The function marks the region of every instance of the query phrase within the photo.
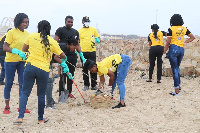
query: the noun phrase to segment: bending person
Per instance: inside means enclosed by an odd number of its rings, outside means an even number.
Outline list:
[[[104,59],[100,62],[93,62],[93,61],[88,59],[83,67],[93,73],[98,73],[98,74],[100,78],[100,82],[98,90],[96,91],[96,95],[97,95],[103,92],[99,89],[101,89],[105,82],[105,80],[104,75],[108,75],[110,77],[108,86],[107,87],[107,94],[109,94],[111,92],[112,95],[117,83],[117,85],[118,85],[120,97],[120,103],[114,107],[112,107],[113,109],[116,108],[124,107],[126,106],[124,101],[126,88],[125,87],[124,82],[128,72],[131,62],[131,60],[129,56],[125,55],[115,54],[116,55],[112,55]]]
[[[45,104],[45,94],[46,92],[49,75],[49,66],[52,59],[52,56],[53,52],[63,58],[58,62],[62,64],[59,64],[65,69],[62,71],[68,72],[69,70],[67,65],[65,62],[66,57],[65,55],[60,48],[58,44],[54,39],[50,37],[50,32],[51,26],[49,22],[45,20],[38,22],[38,33],[34,33],[30,34],[28,38],[23,47],[24,52],[25,51],[29,51],[31,53],[30,54],[26,62],[26,64],[24,72],[24,81],[23,85],[21,98],[19,106],[19,115],[17,121],[13,122],[18,124],[23,122],[23,120],[24,114],[28,99],[35,81],[36,80],[37,87],[38,105],[38,123],[44,123],[48,121],[48,119],[44,119],[43,117]]]
[[[162,54],[166,54],[167,50],[169,49],[168,55],[169,59],[173,74],[174,84],[175,92],[171,93],[173,95],[179,95],[179,92],[181,89],[180,83],[181,84],[179,67],[183,58],[184,54],[184,48],[183,40],[185,35],[187,35],[189,38],[184,43],[188,43],[194,40],[195,38],[193,34],[185,27],[182,26],[184,23],[182,18],[181,15],[177,14],[175,14],[171,17],[170,22],[171,27],[168,30],[167,37],[167,41],[165,46],[164,53]]]

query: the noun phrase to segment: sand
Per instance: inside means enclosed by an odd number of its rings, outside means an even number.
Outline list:
[[[18,114],[17,110],[18,106],[18,92],[17,77],[16,75],[14,83],[11,93],[11,98],[10,102],[11,112],[9,115],[0,113],[0,132],[4,132],[6,133],[13,132],[17,133],[24,132],[36,133],[35,132],[53,133],[55,132],[60,133],[64,132],[69,133],[125,133],[190,133],[200,133],[200,97],[199,93],[200,83],[200,78],[189,79],[181,78],[182,82],[182,90],[180,96],[172,96],[168,94],[173,91],[173,77],[162,77],[162,84],[157,84],[155,74],[153,82],[147,84],[146,80],[140,77],[139,71],[130,70],[125,83],[127,89],[125,99],[127,107],[118,109],[112,109],[111,107],[117,105],[119,101],[118,89],[115,90],[114,95],[115,100],[112,99],[110,108],[93,109],[89,103],[90,102],[89,95],[94,93],[96,91],[89,90],[85,92],[83,90],[83,83],[82,79],[81,68],[76,68],[75,77],[75,82],[88,103],[84,104],[83,100],[81,96],[73,85],[73,93],[76,99],[68,99],[67,103],[58,104],[56,105],[58,109],[45,109],[44,117],[50,119],[48,123],[37,124],[37,103],[36,86],[35,84],[26,107],[32,112],[29,114],[25,114],[24,121],[22,125],[13,125],[13,121],[17,120]],[[56,79],[54,83],[53,96],[56,101],[58,100],[58,95],[57,91],[58,87],[58,79]],[[1,101],[0,108],[2,112],[5,105],[3,95],[4,86],[0,86]],[[106,82],[108,82],[108,78],[106,78]]]

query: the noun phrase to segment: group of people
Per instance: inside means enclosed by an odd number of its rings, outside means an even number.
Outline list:
[[[112,96],[117,83],[119,89],[120,99],[119,104],[111,108],[117,108],[126,107],[125,100],[125,96],[126,88],[124,84],[129,68],[131,64],[131,60],[129,56],[122,54],[117,54],[107,57],[100,62],[96,62],[96,44],[101,42],[100,41],[99,35],[96,29],[90,26],[90,21],[89,17],[83,17],[82,21],[83,27],[79,30],[72,28],[74,20],[72,16],[66,16],[65,21],[65,26],[61,27],[56,30],[54,40],[50,35],[51,26],[49,22],[45,20],[40,21],[38,24],[38,32],[29,34],[25,29],[29,26],[29,19],[27,15],[23,13],[20,13],[15,16],[14,23],[15,28],[9,30],[5,37],[2,37],[4,55],[0,55],[1,64],[2,68],[0,80],[0,85],[5,85],[4,91],[5,107],[3,113],[8,115],[10,112],[10,105],[9,107],[10,94],[14,79],[16,69],[18,74],[19,90],[19,109],[18,107],[19,114],[18,118],[14,123],[18,124],[23,122],[24,113],[30,113],[30,111],[26,108],[27,102],[35,81],[36,79],[38,102],[38,123],[44,123],[48,121],[48,119],[43,118],[45,105],[45,94],[46,96],[46,106],[53,108],[55,103],[56,103],[52,97],[52,93],[54,78],[50,73],[52,68],[51,64],[54,62],[59,63],[59,70],[63,70],[61,72],[59,84],[59,97],[64,89],[63,83],[64,85],[67,81],[67,90],[69,90],[69,98],[75,98],[72,93],[72,87],[75,68],[77,61],[77,51],[81,59],[83,66],[83,74],[84,86],[83,90],[87,91],[91,86],[91,90],[96,90],[95,94],[97,95],[102,93],[102,87],[106,88],[106,94]],[[152,82],[152,76],[156,59],[157,57],[157,83],[161,83],[162,67],[162,56],[166,54],[167,50],[169,49],[168,55],[173,73],[174,85],[175,91],[171,95],[178,95],[181,90],[181,85],[179,67],[184,54],[184,47],[183,43],[184,35],[188,35],[190,37],[184,42],[187,43],[195,39],[193,35],[186,27],[181,26],[184,24],[181,15],[175,13],[171,18],[170,23],[171,27],[169,28],[167,33],[159,31],[159,27],[156,23],[151,26],[152,32],[149,36],[148,39],[150,47],[149,54],[150,67],[149,68],[149,78],[146,82]],[[104,75],[109,75],[109,84],[105,85],[105,79]],[[163,36],[167,36],[167,41],[165,47],[163,45]],[[96,83],[98,73],[100,80],[99,87]],[[88,70],[90,71],[91,82],[89,81]],[[27,58],[25,52],[29,53]],[[2,80],[5,76],[5,82]]]
[[[150,33],[148,37],[148,41],[150,46],[149,53],[149,60],[150,64],[149,69],[149,78],[146,82],[152,82],[152,76],[155,64],[156,57],[157,59],[157,83],[161,83],[162,67],[163,59],[167,57],[169,59],[173,75],[174,85],[175,92],[169,93],[174,96],[176,95],[180,95],[181,88],[181,84],[179,67],[183,58],[184,54],[184,43],[188,43],[194,40],[195,39],[194,35],[190,32],[188,28],[183,26],[184,23],[182,18],[180,14],[175,14],[170,18],[170,23],[171,27],[169,28],[167,32],[161,31],[159,31],[159,26],[156,24],[151,25],[152,33]],[[164,48],[163,41],[163,36],[167,36],[165,47]],[[186,34],[189,38],[184,42],[184,37]]]
[[[1,56],[1,64],[2,68],[0,82],[1,86],[5,84],[4,91],[5,107],[2,114],[10,114],[10,107],[9,103],[10,99],[10,94],[14,79],[16,70],[18,74],[19,90],[19,106],[18,110],[19,114],[18,119],[13,124],[19,124],[23,122],[24,113],[30,113],[30,110],[26,109],[27,102],[35,82],[35,80],[37,85],[38,107],[38,123],[44,123],[48,121],[48,119],[43,118],[45,105],[45,94],[46,96],[46,107],[53,107],[56,102],[52,97],[52,93],[54,78],[51,73],[52,67],[52,62],[60,63],[58,68],[62,70],[61,72],[59,84],[59,95],[61,95],[61,91],[64,89],[63,84],[65,84],[67,79],[67,90],[69,90],[69,98],[75,98],[72,94],[72,82],[77,61],[77,51],[81,59],[83,66],[84,91],[89,90],[90,84],[88,73],[90,69],[91,85],[91,90],[97,90],[96,94],[103,91],[100,90],[105,81],[103,74],[110,76],[109,84],[106,91],[112,94],[117,83],[120,88],[120,104],[112,108],[116,108],[125,107],[124,99],[125,91],[124,81],[128,71],[131,61],[129,57],[125,55],[121,55],[117,54],[104,59],[102,62],[96,63],[96,44],[100,42],[100,38],[96,29],[90,26],[90,21],[89,17],[83,17],[82,21],[83,27],[78,31],[73,28],[73,22],[74,20],[72,16],[66,16],[65,21],[65,26],[61,27],[56,30],[54,40],[50,35],[51,26],[49,22],[45,20],[40,21],[37,27],[39,32],[30,34],[24,29],[28,28],[29,22],[28,14],[18,13],[14,19],[14,28],[9,30],[1,39],[2,47]],[[97,73],[99,74],[101,83],[97,87]],[[62,80],[64,76],[64,81]]]

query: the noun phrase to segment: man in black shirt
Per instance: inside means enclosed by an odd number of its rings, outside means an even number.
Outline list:
[[[65,26],[61,27],[59,27],[56,31],[54,39],[58,42],[61,43],[65,43],[67,46],[67,41],[66,41],[68,37],[73,36],[75,36],[79,41],[79,34],[77,30],[73,28],[72,29],[73,23],[73,17],[71,16],[66,16],[65,21]],[[67,62],[66,62],[69,68],[69,72],[74,76],[75,67],[77,62],[77,54],[74,52],[76,51],[70,52],[70,50],[68,49],[63,50],[63,51],[67,57]],[[72,90],[72,84],[73,84],[72,80],[67,77],[67,88],[69,91],[69,97],[72,98],[76,98],[71,94]],[[78,43],[77,51],[84,62],[86,61],[84,57],[82,52],[81,51],[80,45]],[[59,92],[60,92],[64,89],[63,87],[62,76],[60,76],[59,87]],[[66,74],[63,75],[65,80],[64,82],[66,83]],[[59,94],[60,96],[60,93]]]

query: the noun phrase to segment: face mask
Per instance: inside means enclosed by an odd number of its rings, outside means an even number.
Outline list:
[[[91,22],[86,22],[84,23],[85,27],[89,27],[90,23]]]

